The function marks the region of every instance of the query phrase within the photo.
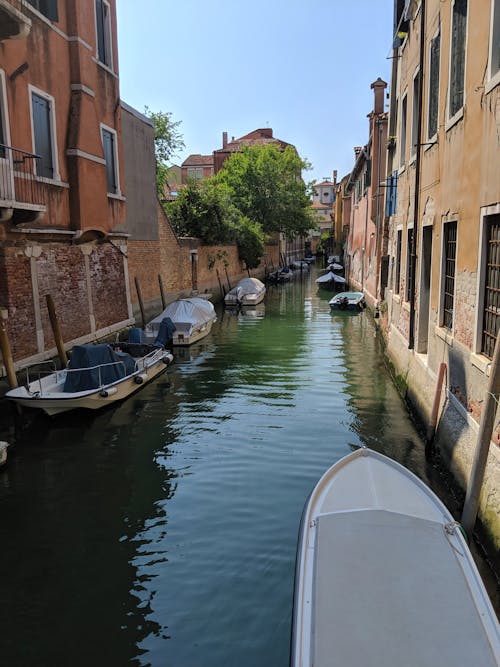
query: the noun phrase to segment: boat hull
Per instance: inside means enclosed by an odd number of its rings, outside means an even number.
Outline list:
[[[369,665],[424,667],[470,664],[492,667],[500,663],[500,633],[495,614],[462,534],[452,516],[430,489],[402,466],[371,450],[361,449],[339,461],[320,480],[308,499],[302,518],[297,555],[291,657],[291,667],[339,665],[350,667]]]
[[[172,345],[185,347],[193,344],[206,337],[211,331],[213,325],[213,321],[209,321],[198,329],[190,332],[179,330],[174,331],[172,339]]]
[[[123,400],[137,391],[164,372],[174,358],[170,354],[154,364],[115,383],[101,387],[95,390],[84,392],[80,392],[76,395],[66,394],[62,391],[55,392],[51,395],[31,395],[25,387],[20,387],[7,393],[7,398],[24,407],[41,410],[51,416],[77,409],[86,409],[93,410],[100,409]]]

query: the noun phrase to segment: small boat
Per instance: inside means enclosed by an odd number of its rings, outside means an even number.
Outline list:
[[[268,282],[278,284],[288,282],[292,279],[293,275],[293,271],[288,267],[283,267],[273,272],[268,274],[267,279]]]
[[[81,408],[88,409],[98,409],[126,398],[164,371],[173,360],[173,355],[161,347],[151,345],[119,342],[111,344],[79,345],[73,348],[67,368],[56,371],[54,362],[47,362],[52,365],[51,371],[40,371],[41,363],[26,369],[26,385],[9,390],[6,397],[25,407],[40,409],[51,415]],[[35,368],[38,368],[35,379]]]
[[[461,665],[496,667],[500,664],[500,628],[494,611],[459,525],[438,498],[423,482],[401,465],[374,451],[362,448],[342,458],[323,475],[307,500],[302,518],[297,555],[291,655],[291,667],[327,666],[358,667],[368,665],[388,667],[455,667]]]
[[[304,261],[310,264],[314,263],[316,259],[316,257],[312,255],[308,255],[304,257]]]
[[[163,312],[147,324],[143,333],[144,340],[153,342],[160,333],[162,323],[166,321],[173,324],[173,332],[171,337],[172,345],[177,346],[190,345],[200,340],[209,334],[213,324],[216,320],[216,314],[213,304],[209,301],[200,297],[191,297],[174,301],[167,306]]]
[[[227,306],[253,306],[263,301],[266,291],[265,285],[259,279],[250,277],[241,279],[236,286],[229,291],[225,296],[224,301]]]
[[[339,285],[346,284],[346,279],[342,276],[337,275],[331,271],[328,272],[317,278],[315,282],[321,287],[328,289],[335,289]]]
[[[329,304],[332,309],[349,310],[361,310],[365,308],[366,304],[363,292],[340,292],[333,297],[329,302]]]
[[[330,271],[340,271],[344,269],[344,267],[340,264],[335,262],[330,264],[325,268]]]

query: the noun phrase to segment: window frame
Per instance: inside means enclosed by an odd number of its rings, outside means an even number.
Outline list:
[[[95,21],[96,37],[96,58],[97,62],[114,73],[113,42],[112,30],[111,9],[110,3],[106,0],[94,0]],[[98,3],[103,9],[107,6],[107,16],[102,15],[103,23],[103,35],[105,55],[109,57],[109,62],[101,58],[99,52],[100,51],[99,42]]]
[[[458,218],[451,218],[443,221],[441,253],[441,274],[439,318],[439,326],[449,332],[453,335],[455,321],[456,283],[458,251]],[[447,250],[449,238],[449,233],[453,224],[456,230],[455,237],[455,251],[454,264],[453,287],[453,293],[451,302],[453,315],[452,313],[450,326],[447,325],[445,316],[446,294],[447,262],[451,259],[447,254]]]
[[[37,162],[35,159],[34,171],[37,178],[52,181],[60,181],[58,153],[57,132],[55,106],[55,98],[51,95],[29,83],[28,87],[29,93],[30,115],[32,142],[32,153],[37,156],[36,148],[33,103],[33,94],[46,100],[49,104],[49,121],[52,156],[52,165],[53,173],[52,178],[45,177],[37,173]]]
[[[121,197],[120,173],[119,166],[118,143],[118,135],[115,129],[102,123],[101,122],[100,128],[104,162],[106,177],[106,189],[108,197]],[[108,164],[106,158],[106,153],[104,147],[104,136],[103,132],[106,132],[113,136],[113,141],[112,145],[113,149],[114,171],[114,179],[116,184],[115,188],[116,188],[115,192],[108,190]]]
[[[451,14],[450,23],[449,69],[448,78],[447,113],[448,123],[448,127],[450,127],[463,116],[463,112],[466,100],[466,92],[465,85],[466,81],[467,57],[468,31],[469,9],[469,0],[452,0],[450,10]],[[451,101],[452,91],[453,58],[456,46],[453,39],[454,27],[454,13],[455,7],[458,2],[466,2],[465,32],[463,50],[464,48],[463,66],[462,95],[461,106],[452,113]]]
[[[0,69],[0,143],[8,147],[11,145],[10,134],[10,130],[9,113],[7,95],[5,74],[4,70]],[[5,151],[0,151],[0,159],[5,160],[10,159],[5,155]]]
[[[405,280],[404,301],[409,303],[411,295],[410,285],[411,279],[411,270],[412,266],[411,261],[411,248],[413,239],[414,229],[414,224],[410,223],[407,227],[406,232],[406,257],[405,276]]]
[[[500,0],[492,0],[491,5],[490,30],[489,40],[488,61],[488,83],[486,88],[486,92],[490,91],[500,83]],[[494,39],[496,35],[498,42],[498,48],[499,52],[498,57],[498,69],[494,74],[492,71],[493,53]],[[498,32],[497,36],[495,33],[495,26]],[[495,24],[495,18],[497,22],[496,27]]]
[[[485,304],[488,251],[488,233],[489,219],[500,215],[500,202],[497,204],[481,208],[480,217],[480,228],[478,254],[478,262],[477,285],[476,291],[477,297],[476,301],[475,332],[473,348],[473,352],[485,359],[490,359],[482,352],[483,342],[483,316]]]
[[[429,74],[427,84],[427,112],[426,116],[427,136],[427,142],[436,142],[439,129],[439,113],[440,91],[440,85],[441,73],[440,69],[441,65],[441,29],[440,26],[429,42],[428,53],[429,64],[428,67]],[[430,135],[431,97],[433,93],[433,89],[431,87],[433,83],[432,74],[432,67],[433,63],[432,50],[433,44],[439,39],[439,48],[437,60],[437,75],[435,83],[436,90],[435,88],[436,125],[436,129],[434,133]]]
[[[401,287],[401,270],[402,248],[402,235],[403,229],[401,227],[396,230],[396,238],[395,261],[395,268],[393,290],[395,294],[399,296]]]
[[[420,87],[420,83],[419,79],[420,75],[420,68],[418,67],[414,73],[412,81],[412,114],[411,133],[410,156],[410,161],[415,161],[417,153],[418,131],[418,114],[420,103],[419,95]]]

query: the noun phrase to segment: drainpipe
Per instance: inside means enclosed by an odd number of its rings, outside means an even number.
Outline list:
[[[420,187],[421,165],[422,134],[423,76],[425,44],[425,32],[426,4],[425,0],[421,0],[420,48],[419,69],[419,97],[418,120],[417,139],[415,169],[416,169],[415,180],[414,207],[414,222],[412,238],[410,261],[410,305],[409,336],[408,349],[414,349],[415,341],[415,316],[416,294],[416,254],[419,211],[419,193]]]

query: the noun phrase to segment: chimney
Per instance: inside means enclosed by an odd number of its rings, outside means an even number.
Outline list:
[[[356,160],[362,149],[362,147],[358,146],[356,147],[354,147],[355,156]]]
[[[337,170],[334,170],[333,173],[333,183],[336,184],[337,180]]]
[[[272,128],[264,128],[260,130],[260,131],[262,135],[269,138],[273,138],[273,132]]]
[[[379,77],[376,81],[371,84],[371,89],[374,90],[374,105],[373,109],[374,113],[379,114],[384,113],[384,92],[388,84]]]
[[[227,136],[228,136],[226,131],[222,133],[222,147],[223,149],[226,148],[227,144]]]

